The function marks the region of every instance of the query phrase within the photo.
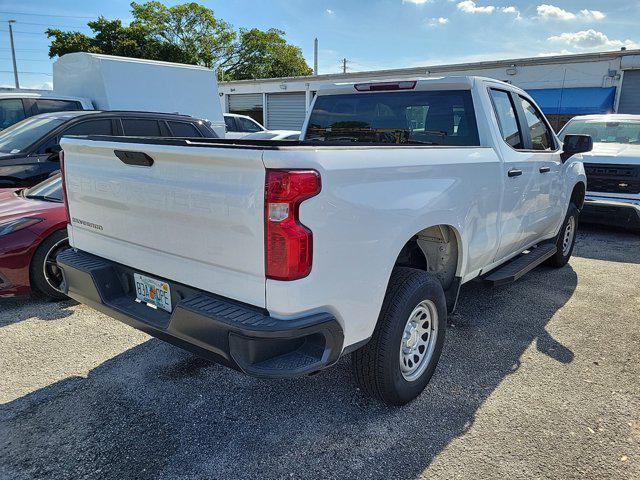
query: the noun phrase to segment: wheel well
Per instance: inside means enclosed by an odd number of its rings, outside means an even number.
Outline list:
[[[586,190],[585,184],[582,182],[578,182],[574,187],[571,196],[570,202],[576,205],[576,207],[580,210],[582,209],[584,202]]]
[[[452,284],[457,271],[459,251],[457,234],[453,227],[446,225],[437,225],[425,229],[417,233],[405,244],[397,258],[395,265],[416,268],[426,271],[435,275],[446,291]]]

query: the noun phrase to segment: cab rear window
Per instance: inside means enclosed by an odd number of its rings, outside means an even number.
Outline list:
[[[386,92],[319,96],[316,100],[308,125],[305,140],[318,142],[322,141],[352,143],[396,144],[416,144],[458,146],[479,146],[479,138],[471,94],[469,90]]]

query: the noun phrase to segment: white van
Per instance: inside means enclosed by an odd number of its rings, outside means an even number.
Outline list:
[[[47,113],[59,111],[93,110],[93,106],[90,100],[79,97],[63,95],[58,95],[52,92],[20,90],[13,90],[9,91],[0,91],[0,130],[8,127],[28,117],[42,113]]]

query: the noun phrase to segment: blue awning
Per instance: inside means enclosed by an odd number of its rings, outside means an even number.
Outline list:
[[[581,88],[572,88],[532,89],[527,91],[533,98],[542,110],[544,114],[594,114],[609,113],[613,112],[613,108],[616,89],[615,87],[600,88],[601,87],[583,87]]]

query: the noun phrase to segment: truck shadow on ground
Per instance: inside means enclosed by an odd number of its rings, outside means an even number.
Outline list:
[[[452,315],[442,358],[431,384],[417,400],[402,408],[388,408],[359,393],[351,379],[349,359],[342,360],[335,366],[310,378],[275,381],[254,379],[197,358],[155,339],[130,349],[95,368],[87,378],[73,377],[53,384],[0,407],[0,478],[97,478],[104,479],[149,478],[357,478],[366,473],[367,478],[413,478],[419,475],[446,446],[469,430],[480,407],[505,378],[518,372],[523,352],[534,344],[540,354],[555,358],[559,369],[574,358],[572,352],[549,336],[545,328],[555,312],[567,302],[576,288],[577,277],[570,265],[558,270],[541,267],[518,283],[495,290],[476,283],[463,289],[457,314]]]
[[[11,298],[9,299],[0,299],[0,328],[29,319],[48,320],[58,320],[70,316],[74,312],[68,308],[78,303],[70,300],[55,302],[46,299],[26,298]]]

